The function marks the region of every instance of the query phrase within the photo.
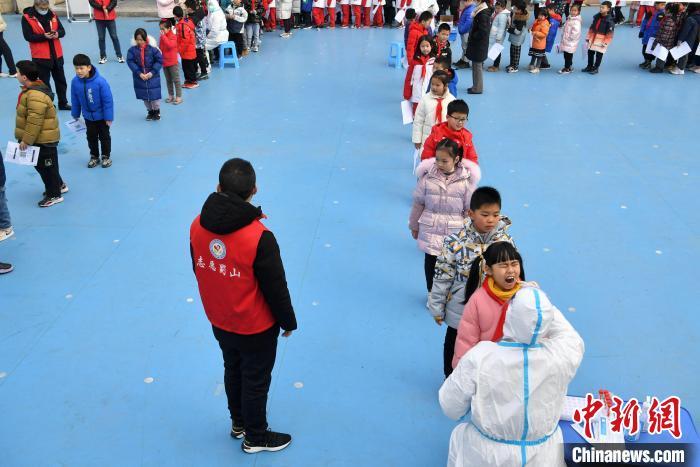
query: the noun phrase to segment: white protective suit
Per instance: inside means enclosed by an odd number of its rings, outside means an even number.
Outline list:
[[[223,11],[216,0],[209,0],[207,4],[208,10],[207,22],[209,31],[206,37],[206,42],[205,44],[206,50],[213,50],[228,40],[228,34],[225,15]]]
[[[556,467],[565,465],[562,435],[558,425],[568,385],[575,375],[584,353],[584,344],[580,336],[541,290],[527,286],[516,293],[507,310],[502,340],[498,342],[481,341],[464,355],[452,374],[444,383],[439,392],[439,400],[444,413],[451,418],[457,420],[471,410],[471,422],[460,424],[453,430],[450,441],[448,466],[503,467],[511,466]]]

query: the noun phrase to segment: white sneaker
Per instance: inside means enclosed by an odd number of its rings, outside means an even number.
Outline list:
[[[540,68],[533,68],[528,71],[531,73],[536,74],[540,72]]]
[[[684,70],[681,69],[676,66],[675,65],[672,69],[671,67],[670,73],[676,75],[684,75]]]
[[[98,63],[100,64],[104,64],[107,63],[107,59],[106,57],[102,57],[102,59],[101,57]]]
[[[0,241],[3,241],[13,236],[14,232],[12,226],[9,227],[5,229],[0,229]]]
[[[0,72],[0,78],[7,78],[11,76],[9,74],[4,72]]]

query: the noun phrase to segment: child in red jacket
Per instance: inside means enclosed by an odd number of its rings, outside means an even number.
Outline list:
[[[182,92],[180,80],[180,71],[178,61],[178,50],[177,37],[173,30],[174,20],[170,18],[165,18],[160,23],[160,36],[159,45],[163,58],[163,71],[166,79],[168,95],[165,101],[177,105],[182,104]]]
[[[462,150],[464,159],[468,159],[478,164],[478,157],[472,141],[472,135],[470,131],[464,128],[464,123],[467,121],[469,110],[467,103],[464,100],[458,99],[449,103],[447,107],[447,121],[433,126],[430,134],[424,144],[421,156],[421,160],[435,157],[436,147],[439,142],[445,138],[449,139],[456,142]]]
[[[196,75],[197,65],[197,56],[195,44],[195,25],[192,19],[184,16],[184,10],[179,6],[173,7],[173,15],[177,21],[176,26],[177,46],[182,62],[183,72],[185,80],[182,86],[187,89],[197,88],[198,86]]]

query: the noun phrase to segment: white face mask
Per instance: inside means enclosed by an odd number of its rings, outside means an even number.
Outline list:
[[[38,13],[42,15],[46,15],[47,14],[49,10],[47,9],[41,9],[37,7],[35,8],[37,12]]]

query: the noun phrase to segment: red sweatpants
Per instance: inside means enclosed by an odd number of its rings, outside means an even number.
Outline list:
[[[324,9],[315,7],[312,10],[313,17],[313,21],[316,26],[319,26],[324,24]]]
[[[363,7],[364,21],[364,23],[363,23],[365,27],[370,27],[371,23],[371,7]]]
[[[328,4],[332,2],[329,0],[327,2],[327,10],[329,18],[329,27],[334,28],[336,24],[336,8],[329,5]]]
[[[266,27],[273,30],[276,29],[276,8],[272,6],[269,10],[269,17],[266,19],[265,24]]]
[[[355,28],[362,28],[362,6],[360,5],[352,5],[353,19],[353,24]]]
[[[373,19],[373,24],[378,27],[384,27],[383,9],[381,5],[378,7]]]
[[[342,15],[342,26],[346,28],[349,24],[350,18],[350,5],[344,5],[341,5]]]

